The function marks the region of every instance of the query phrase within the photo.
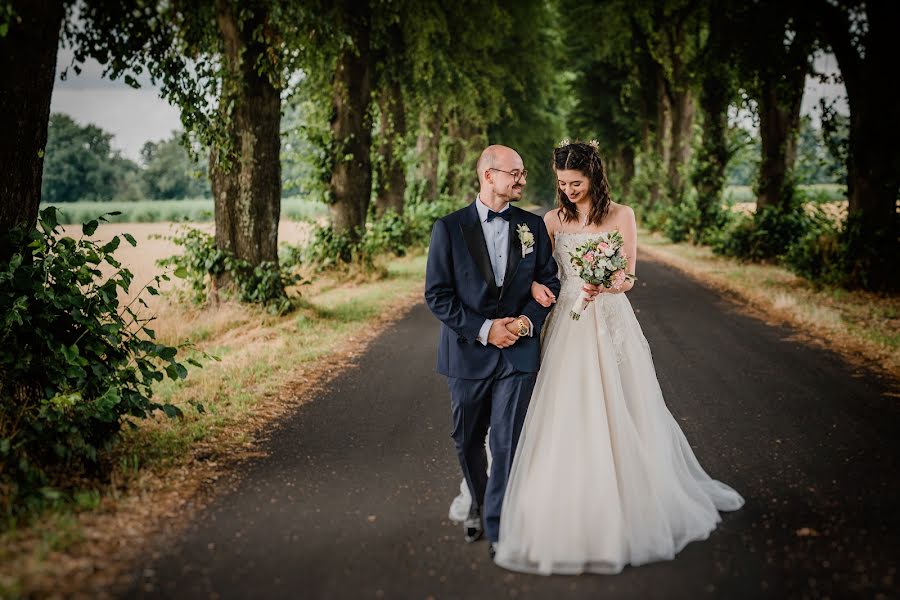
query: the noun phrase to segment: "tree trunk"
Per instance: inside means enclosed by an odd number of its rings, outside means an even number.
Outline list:
[[[674,92],[671,103],[672,114],[671,123],[672,132],[670,138],[671,148],[668,159],[668,182],[670,201],[675,204],[679,204],[682,200],[685,192],[685,171],[690,163],[692,150],[692,132],[695,108],[694,93],[689,89],[682,89]]]
[[[421,186],[421,198],[427,201],[433,201],[437,199],[439,178],[439,152],[441,139],[442,113],[439,107],[435,107],[434,111],[430,114],[423,112],[420,116],[420,128],[416,146],[416,153],[419,158],[419,165],[417,171],[417,184]]]
[[[769,206],[787,208],[792,203],[794,186],[792,174],[796,155],[796,145],[800,119],[800,110],[804,87],[806,72],[806,68],[793,68],[779,76],[768,76],[763,79],[759,101],[760,131],[762,150],[758,187],[757,210]]]
[[[699,159],[693,178],[697,193],[698,208],[700,213],[700,221],[698,229],[701,233],[714,225],[714,217],[720,210],[721,196],[725,183],[725,171],[732,154],[727,142],[728,124],[727,110],[731,99],[731,88],[727,74],[716,75],[712,72],[704,78],[699,102],[702,114],[703,126],[703,133]]]
[[[389,210],[393,210],[398,214],[403,214],[406,183],[406,176],[402,153],[407,131],[405,108],[399,82],[394,81],[381,93],[380,112],[380,143],[379,147],[380,163],[376,207],[379,217]]]
[[[372,144],[372,130],[370,109],[372,77],[369,56],[369,33],[367,25],[356,29],[354,38],[355,48],[347,47],[340,53],[334,78],[331,129],[336,154],[330,184],[332,194],[331,217],[335,233],[348,235],[356,241],[364,232],[369,204],[372,192],[371,148]],[[368,24],[369,18],[363,18],[364,23]]]
[[[265,44],[253,39],[254,30],[266,21],[264,10],[256,10],[249,21],[240,26],[229,2],[221,1],[217,3],[217,25],[225,47],[224,61],[233,79],[238,83],[222,104],[234,103],[230,115],[225,114],[222,118],[229,121],[227,136],[230,148],[215,148],[210,152],[209,170],[215,210],[216,246],[255,266],[266,261],[278,264],[278,225],[280,216],[281,178],[280,155],[280,89],[271,83],[265,75],[259,75],[255,66],[260,58],[266,56]],[[226,275],[216,281],[218,288],[231,284]]]
[[[894,97],[885,91],[882,75],[894,69],[896,41],[893,24],[900,18],[900,8],[895,3],[874,1],[866,4],[868,31],[863,42],[865,54],[861,57],[852,40],[854,27],[838,7],[822,1],[819,9],[824,21],[826,36],[835,53],[846,86],[851,116],[847,163],[848,175],[848,222],[844,232],[847,245],[845,257],[848,263],[848,284],[874,290],[897,291],[900,287],[896,264],[900,251],[900,219],[897,214],[898,196],[900,192],[900,147],[896,144],[900,134],[900,118]]]
[[[668,172],[671,153],[672,117],[672,106],[667,83],[661,66],[656,65],[657,95],[656,138],[655,142],[656,164],[656,171],[650,191],[650,207],[656,206],[662,200],[662,175]]]
[[[12,7],[20,21],[13,19],[5,37],[0,37],[0,115],[0,161],[4,171],[0,184],[0,231],[6,231],[17,226],[32,228],[36,223],[40,201],[44,152],[46,144],[51,98],[55,75],[60,31],[65,11],[62,0],[13,1]]]
[[[609,162],[610,171],[609,176],[611,188],[615,191],[614,196],[623,199],[629,198],[630,194],[630,186],[635,174],[635,149],[631,146],[624,146],[617,152],[612,154],[612,158]]]

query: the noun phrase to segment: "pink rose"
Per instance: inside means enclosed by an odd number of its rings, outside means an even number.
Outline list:
[[[583,259],[588,262],[592,262],[594,258],[594,256],[593,252],[586,252],[588,253],[584,254]]]
[[[609,244],[605,242],[601,242],[597,245],[597,249],[601,251],[604,251],[609,248]]]

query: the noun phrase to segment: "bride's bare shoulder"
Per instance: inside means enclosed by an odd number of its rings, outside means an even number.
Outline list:
[[[635,221],[635,215],[633,209],[626,205],[614,202],[610,202],[609,212],[607,218],[610,223],[613,223],[620,228],[630,228]]]
[[[548,211],[543,217],[548,233],[552,234],[559,229],[560,224],[561,226],[561,221],[559,213],[560,208],[555,208]]]

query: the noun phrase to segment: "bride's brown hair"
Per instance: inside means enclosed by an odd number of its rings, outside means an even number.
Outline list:
[[[587,224],[600,225],[609,212],[611,199],[605,167],[597,149],[594,145],[582,142],[574,142],[558,146],[554,151],[552,167],[554,171],[565,170],[576,170],[587,176],[589,183],[588,195],[591,200]],[[560,220],[566,222],[573,221],[580,222],[575,204],[569,200],[565,193],[557,187],[558,204]]]

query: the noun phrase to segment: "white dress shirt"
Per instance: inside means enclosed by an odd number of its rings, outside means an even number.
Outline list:
[[[496,286],[501,287],[504,283],[505,274],[507,265],[509,246],[510,224],[507,220],[500,218],[494,218],[491,222],[487,221],[489,208],[480,199],[478,195],[475,202],[494,275]],[[488,335],[493,320],[486,319],[480,330],[476,340],[487,346]],[[528,335],[531,336],[533,328],[530,319],[524,317],[529,329]],[[510,209],[508,201],[497,213],[502,213]]]

